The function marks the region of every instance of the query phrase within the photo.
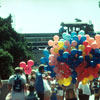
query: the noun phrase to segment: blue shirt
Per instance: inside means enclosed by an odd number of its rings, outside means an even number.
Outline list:
[[[37,93],[44,93],[44,87],[43,82],[42,73],[38,72],[36,74],[36,79],[35,84]]]

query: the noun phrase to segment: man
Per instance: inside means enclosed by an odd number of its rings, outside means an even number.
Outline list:
[[[36,74],[36,80],[35,85],[36,83],[36,89],[38,96],[40,99],[40,100],[44,100],[44,87],[42,74],[44,73],[44,65],[42,63],[39,67],[38,72]]]
[[[24,91],[26,82],[25,78],[23,78],[21,74],[22,74],[22,69],[20,67],[16,67],[15,70],[15,75],[10,76],[9,80],[8,81],[8,87],[10,91],[11,89],[11,94],[12,100],[25,100],[25,98]]]

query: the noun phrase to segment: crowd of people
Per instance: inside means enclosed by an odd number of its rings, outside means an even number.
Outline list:
[[[99,84],[100,80],[99,78],[92,80],[94,81],[87,82],[89,83],[83,85],[82,82],[76,82],[76,84],[71,83],[69,86],[67,86],[59,85],[56,78],[50,76],[51,72],[50,71],[46,71],[45,72],[44,67],[46,65],[40,64],[38,68],[38,71],[34,70],[33,69],[31,75],[25,75],[22,68],[20,67],[16,67],[15,70],[15,74],[10,76],[8,82],[8,88],[10,91],[5,98],[5,100],[89,100],[90,95],[94,95],[94,100],[99,100],[100,94],[100,88]],[[0,88],[2,88],[3,84],[1,80],[0,81]],[[99,73],[100,74],[99,72],[98,77],[99,77]]]

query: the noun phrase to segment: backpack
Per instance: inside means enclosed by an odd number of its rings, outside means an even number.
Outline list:
[[[16,92],[21,92],[23,88],[22,85],[21,76],[20,75],[16,75],[15,77],[14,75],[14,81],[13,90]]]

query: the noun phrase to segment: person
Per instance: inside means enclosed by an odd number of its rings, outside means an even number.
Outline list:
[[[21,76],[22,72],[20,71],[22,71],[20,67],[16,67],[15,70],[15,74],[9,77],[8,84],[8,88],[11,92],[11,99],[14,100],[25,100],[25,96],[24,91],[26,88],[25,84],[26,86],[26,82],[25,78],[24,78]]]
[[[57,85],[57,100],[63,100],[64,93],[63,86],[58,84]]]
[[[97,81],[95,81],[94,84],[94,86],[92,87],[94,91],[94,100],[99,100],[99,85]]]
[[[77,100],[77,97],[75,91],[76,85],[72,83],[70,85],[65,87],[66,89],[66,97],[65,95],[66,100]]]
[[[50,83],[49,82],[51,81],[48,81],[48,78],[44,73],[43,78],[44,90],[44,100],[50,100],[50,98],[52,94],[51,87],[50,88]]]
[[[44,86],[42,74],[45,72],[44,68],[44,64],[40,64],[39,67],[38,72],[36,72],[36,77],[35,84],[35,88],[39,98],[41,99],[39,100],[44,100]]]
[[[29,85],[29,95],[24,99],[27,100],[39,100],[39,99],[36,92],[34,90],[34,86],[33,85]]]
[[[55,81],[57,80],[53,80],[51,83],[51,84],[52,96],[51,94],[50,100],[57,100],[57,93],[56,82]]]
[[[87,83],[83,85],[82,82],[79,82],[78,87],[79,93],[78,98],[79,96],[79,100],[89,100],[89,97],[91,94],[89,83]]]

